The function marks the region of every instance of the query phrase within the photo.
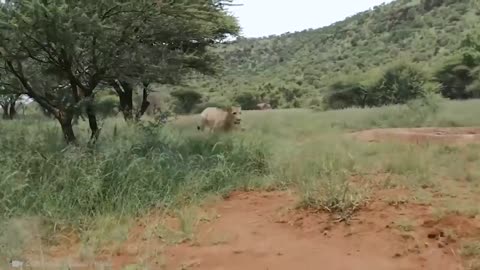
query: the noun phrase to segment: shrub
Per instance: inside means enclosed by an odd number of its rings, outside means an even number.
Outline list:
[[[118,109],[119,101],[118,97],[113,95],[106,95],[108,96],[104,96],[96,98],[95,103],[95,109],[98,115],[105,118],[105,117],[112,116],[116,115],[118,113]]]
[[[467,99],[472,98],[471,92],[467,91],[467,87],[473,82],[474,78],[472,77],[471,68],[467,66],[462,64],[460,60],[456,61],[452,60],[436,72],[435,76],[435,80],[441,84],[441,92],[444,97],[452,99]]]
[[[171,95],[172,96],[177,99],[175,111],[177,113],[191,113],[197,103],[198,104],[201,100],[203,95],[193,90],[178,90],[172,92]]]
[[[330,86],[330,92],[325,96],[324,101],[326,106],[331,109],[342,109],[350,107],[365,107],[367,95],[369,90],[366,86],[359,82],[336,82]]]
[[[413,65],[403,64],[397,64],[387,68],[379,77],[372,82],[355,77],[335,82],[330,86],[329,93],[325,96],[324,101],[325,105],[331,109],[342,109],[350,107],[374,107],[397,104],[404,104],[411,100],[423,97],[427,92],[433,90],[429,85],[428,77],[423,71]],[[365,76],[370,79],[370,74],[366,73]]]
[[[416,67],[408,64],[397,64],[387,69],[383,74],[379,81],[377,81],[369,91],[366,103],[370,106],[379,106],[397,104],[404,104],[411,100],[413,100],[425,96],[426,90],[426,85],[429,81],[425,73]]]
[[[258,98],[254,93],[250,92],[243,92],[238,94],[237,94],[234,99],[236,103],[237,103],[241,106],[243,110],[253,110],[257,109],[257,104],[259,103],[259,99]]]
[[[444,66],[437,70],[435,74],[435,80],[442,84],[441,91],[444,97],[455,99],[467,99],[480,97],[480,84],[479,80],[480,70],[480,41],[469,35],[465,40],[463,40],[460,49],[460,53],[447,61]]]

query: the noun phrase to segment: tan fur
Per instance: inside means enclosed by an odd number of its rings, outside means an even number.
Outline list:
[[[268,103],[259,103],[258,105],[257,103],[257,108],[260,110],[270,110],[272,109],[270,104]]]
[[[203,131],[207,126],[211,132],[223,131],[226,132],[233,130],[235,128],[240,126],[241,122],[241,116],[242,112],[241,107],[229,107],[225,110],[220,108],[212,107],[207,107],[200,115],[200,124],[196,129]]]

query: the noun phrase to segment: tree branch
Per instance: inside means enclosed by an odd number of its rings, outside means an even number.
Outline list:
[[[19,69],[20,70],[16,70],[11,60],[6,60],[6,65],[7,65],[10,72],[19,79],[24,88],[27,92],[28,95],[36,101],[43,107],[58,118],[59,117],[59,113],[58,109],[56,109],[54,105],[49,102],[49,100],[39,95],[37,95],[24,75],[23,72],[22,64],[17,62]]]

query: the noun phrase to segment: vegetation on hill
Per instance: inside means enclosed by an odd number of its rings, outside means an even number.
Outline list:
[[[460,98],[462,96],[446,94],[456,77],[464,75],[464,69],[457,70],[458,63],[451,59],[461,57],[462,43],[470,33],[475,37],[475,30],[480,22],[480,2],[473,0],[400,0],[387,4],[381,5],[324,28],[261,38],[251,39],[240,38],[232,43],[217,46],[216,50],[222,54],[224,62],[224,72],[213,78],[201,78],[191,82],[191,88],[205,94],[205,101],[241,100],[248,107],[253,97],[255,102],[268,101],[275,107],[285,108],[311,105],[331,91],[346,90],[340,85],[346,82],[371,83],[379,78],[386,68],[399,61],[415,65],[424,72],[428,80],[433,80],[433,74],[446,65],[450,66],[441,76],[440,82],[444,83],[446,91],[442,91],[446,97]],[[469,92],[477,92],[478,84],[467,86]],[[449,78],[442,76],[445,72],[459,74]],[[475,69],[479,64],[475,64],[468,69]],[[473,96],[469,94],[463,97]]]

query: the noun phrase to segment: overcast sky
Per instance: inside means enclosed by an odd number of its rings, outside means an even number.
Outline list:
[[[238,19],[242,28],[242,35],[248,37],[259,37],[290,32],[298,31],[310,28],[317,28],[325,26],[344,19],[344,18],[369,9],[379,4],[391,2],[391,0],[294,0],[236,0],[235,4],[243,4],[243,6],[233,7],[229,8]]]

